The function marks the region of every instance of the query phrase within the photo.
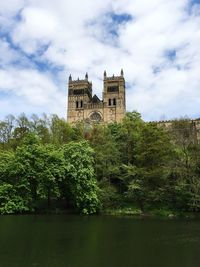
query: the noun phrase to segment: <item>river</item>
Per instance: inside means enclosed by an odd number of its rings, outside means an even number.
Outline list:
[[[93,216],[89,217],[66,215],[41,215],[31,216],[26,215],[24,216],[0,216],[0,267],[88,267],[171,267],[200,267],[200,220],[172,219],[138,219],[130,217]]]

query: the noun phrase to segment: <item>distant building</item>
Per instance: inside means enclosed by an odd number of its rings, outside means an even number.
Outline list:
[[[190,137],[193,143],[200,143],[200,118],[196,118],[198,119],[185,119],[186,123],[188,120],[188,125],[190,133]],[[179,122],[181,120],[165,120],[163,121],[153,121],[148,123],[155,123],[159,126],[161,126],[167,129],[169,131],[175,122]],[[188,138],[187,136],[184,138]],[[182,130],[181,127],[180,129]],[[185,128],[184,130],[186,130]]]
[[[75,123],[79,121],[84,121],[90,123],[94,122],[105,123],[120,122],[125,115],[126,109],[126,102],[125,81],[124,77],[123,70],[121,70],[120,76],[115,76],[107,77],[106,71],[104,72],[102,100],[99,99],[97,95],[93,95],[92,90],[92,83],[88,79],[88,74],[85,75],[85,79],[78,80],[73,80],[71,75],[69,76],[68,89],[68,100],[67,119],[69,123]]]

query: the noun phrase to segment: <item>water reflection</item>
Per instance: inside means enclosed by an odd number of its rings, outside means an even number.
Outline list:
[[[31,266],[46,267],[104,267],[110,266],[117,267],[119,266],[132,267],[193,267],[200,266],[200,220],[170,220],[148,219],[120,218],[116,217],[104,217],[54,216],[0,216],[0,267],[27,267]]]

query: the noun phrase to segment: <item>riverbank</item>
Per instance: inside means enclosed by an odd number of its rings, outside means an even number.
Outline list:
[[[169,211],[163,210],[154,210],[142,212],[141,210],[127,209],[107,209],[101,211],[97,214],[90,215],[88,216],[92,216],[94,215],[98,217],[104,216],[121,217],[145,218],[147,219],[154,218],[156,218],[177,219],[179,218],[188,219],[199,219],[200,217],[200,213],[188,212]],[[75,210],[45,210],[41,212],[23,213],[18,213],[0,214],[0,218],[2,216],[10,216],[15,215],[19,216],[34,215],[48,215],[52,216],[56,215],[60,216],[65,215],[72,215],[83,216],[87,216],[89,215],[81,214]]]
[[[110,209],[106,209],[101,212],[102,215],[123,216],[127,216],[144,217],[154,217],[171,218],[192,218],[190,219],[199,218],[200,216],[200,215],[197,211],[196,213],[192,212],[187,212],[174,210],[160,209],[152,209],[144,211],[143,211],[140,209],[132,207],[124,208]]]
[[[198,212],[192,212],[175,210],[164,208],[147,208],[143,211],[139,208],[138,207],[126,204],[127,205],[121,206],[123,207],[102,208],[96,213],[93,215],[99,216],[103,215],[107,216],[118,216],[123,217],[123,216],[146,218],[167,218],[171,219],[176,218],[186,218],[191,219],[200,218],[200,213]],[[13,212],[1,214],[2,215],[53,215],[81,215],[80,211],[72,207],[66,207],[65,202],[61,203],[53,202],[52,200],[52,206],[49,208],[45,207],[45,203],[44,202],[39,205],[35,211],[30,212],[15,213]]]
[[[140,209],[133,206],[126,206],[128,207],[108,208],[100,210],[97,214],[97,216],[105,215],[114,216],[128,216],[132,217],[151,218],[170,218],[168,219],[182,218],[191,219],[200,218],[200,213],[196,212],[190,212],[166,209],[162,208],[158,208],[146,209],[147,210],[143,211]],[[66,214],[71,215],[77,215],[81,214],[76,210],[74,209],[63,209],[55,208],[57,209],[44,210],[39,212],[38,214],[48,214],[55,215],[53,214],[60,215]]]

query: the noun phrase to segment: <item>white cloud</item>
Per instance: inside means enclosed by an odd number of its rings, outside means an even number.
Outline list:
[[[15,51],[11,49],[9,44],[6,40],[2,39],[1,41],[0,39],[0,66],[3,66],[11,64],[15,61],[19,60],[20,58],[19,59],[19,54]]]
[[[30,0],[24,1],[16,0],[11,4],[0,3],[0,22],[5,32],[5,21],[11,21],[7,27],[7,33],[12,39],[13,44],[19,48],[13,49],[5,39],[0,42],[0,65],[7,65],[0,72],[0,90],[7,90],[18,99],[22,97],[29,106],[29,110],[40,110],[42,105],[45,111],[50,111],[51,107],[64,117],[66,111],[65,100],[67,76],[71,72],[73,77],[83,76],[87,70],[94,85],[94,92],[101,96],[102,84],[101,80],[104,69],[107,69],[109,74],[118,73],[123,66],[128,87],[127,92],[127,110],[137,110],[142,113],[145,119],[159,119],[164,113],[168,119],[186,114],[193,117],[200,116],[199,104],[200,94],[200,52],[199,48],[200,40],[200,10],[199,5],[189,6],[189,0],[122,0],[87,0],[83,1],[77,0],[62,0],[56,1],[40,0]],[[120,23],[109,16],[113,13],[120,15],[127,13],[134,19]],[[23,61],[30,61],[29,66],[26,70],[21,66],[12,63],[24,57]],[[45,64],[46,71],[41,71],[41,63]],[[53,68],[61,68],[60,72],[54,73]],[[174,52],[174,58],[169,58],[170,51]],[[111,34],[112,30],[117,31],[115,35]],[[17,13],[19,18],[14,18]],[[26,109],[24,104],[22,108]]]
[[[30,54],[35,53],[40,50],[41,46],[46,45],[56,36],[56,32],[58,29],[57,20],[55,16],[49,12],[48,12],[39,8],[26,7],[21,13],[21,21],[15,28],[12,35],[14,43],[20,46],[25,52]]]
[[[59,112],[60,115],[60,109],[65,106],[65,95],[59,91],[57,87],[51,79],[47,72],[46,74],[42,73],[42,74],[35,70],[27,69],[29,70],[23,69],[19,70],[13,69],[7,69],[3,70],[0,70],[0,90],[5,94],[13,96],[15,95],[19,100],[24,102],[23,106],[31,113],[32,107],[37,107],[41,110],[44,106],[47,111],[52,113]],[[20,113],[21,106],[18,106],[14,108],[16,108],[16,112]]]

